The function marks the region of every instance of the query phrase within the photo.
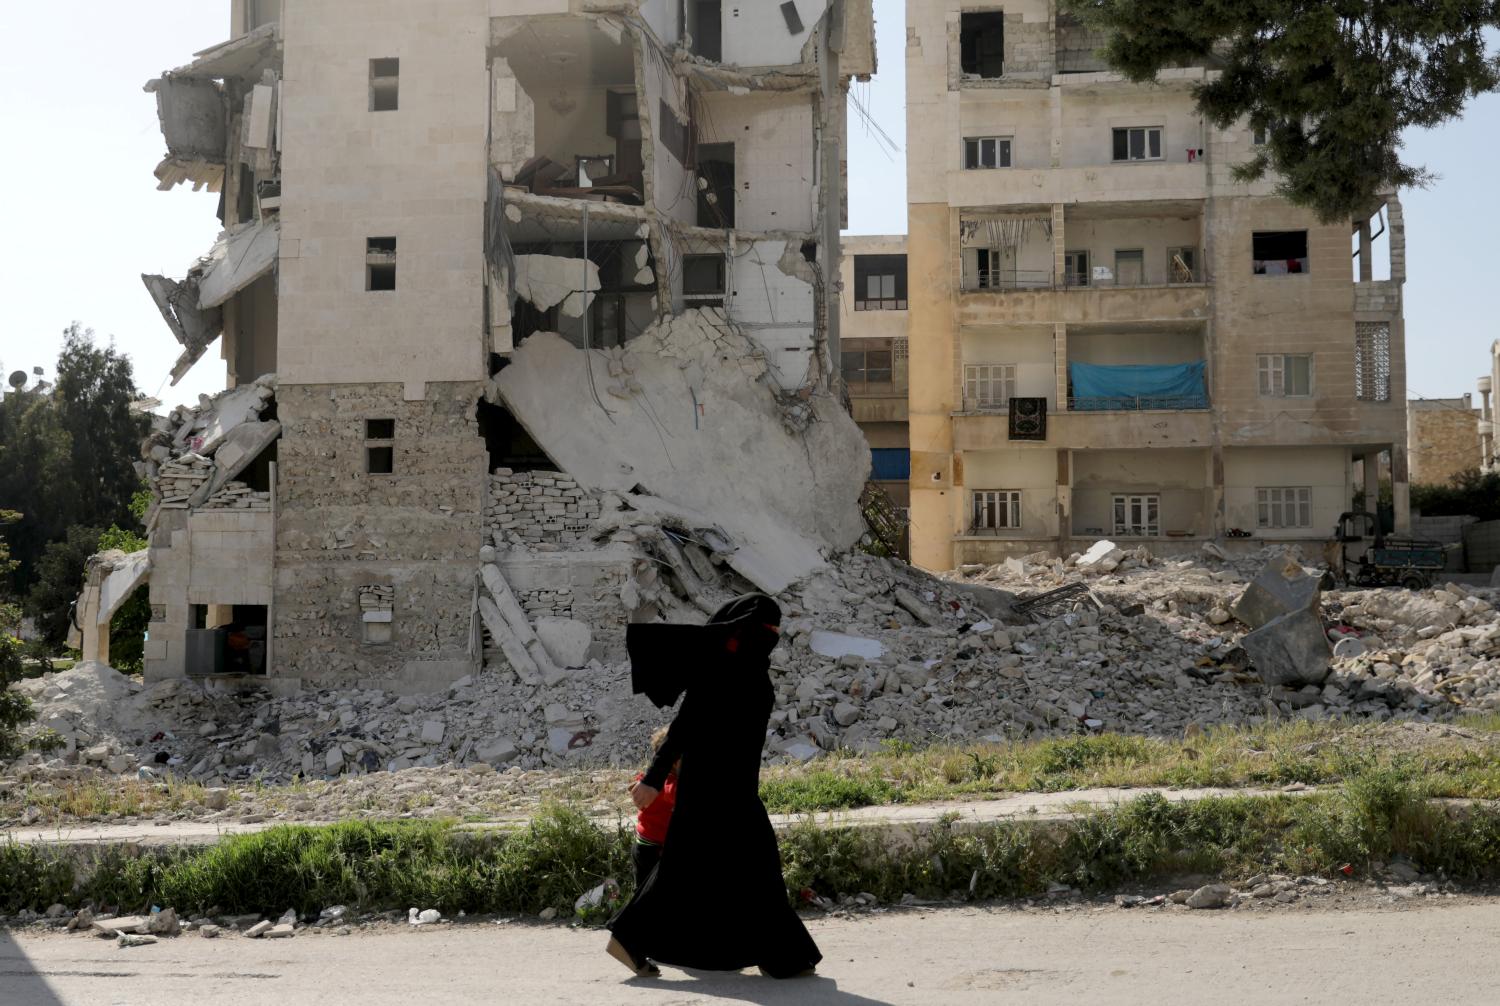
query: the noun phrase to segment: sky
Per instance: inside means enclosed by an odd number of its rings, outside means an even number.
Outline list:
[[[228,37],[228,0],[152,0],[150,17],[141,17],[143,6],[99,0],[52,0],[42,4],[0,3],[0,37],[21,41],[0,64],[4,101],[0,119],[11,155],[0,159],[0,191],[10,193],[0,257],[0,364],[5,372],[42,366],[50,379],[65,328],[75,319],[133,358],[137,386],[171,406],[224,388],[225,369],[216,344],[174,389],[165,382],[180,349],[139,280],[141,272],[181,277],[217,236],[216,194],[156,190],[152,170],[164,152],[152,96],[141,91],[144,82]],[[1471,104],[1462,120],[1409,136],[1406,154],[1440,176],[1430,189],[1402,193],[1407,231],[1406,335],[1410,397],[1454,397],[1474,389],[1475,378],[1488,369],[1487,347],[1500,333],[1487,262],[1499,218],[1491,152],[1500,129],[1500,95],[1489,95]],[[879,70],[872,83],[856,83],[852,96],[868,111],[869,125],[850,107],[850,234],[905,233],[904,0],[875,0]]]

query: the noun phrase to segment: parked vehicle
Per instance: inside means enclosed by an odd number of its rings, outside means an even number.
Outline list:
[[[1430,587],[1447,562],[1441,542],[1385,536],[1376,515],[1366,512],[1344,512],[1340,517],[1334,533],[1335,543],[1329,551],[1329,572],[1337,583],[1356,586],[1402,586],[1415,590]]]

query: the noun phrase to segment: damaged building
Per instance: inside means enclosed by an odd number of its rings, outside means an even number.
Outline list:
[[[1047,0],[909,0],[907,36],[912,560],[938,570],[1043,551],[1065,556],[1102,538],[1174,545],[1247,538],[1255,543],[1325,540],[1361,482],[1373,500],[1381,453],[1392,456],[1396,528],[1409,528],[1402,299],[1405,253],[1401,203],[1388,193],[1351,220],[1327,223],[1275,196],[1275,179],[1238,183],[1232,169],[1251,159],[1264,136],[1245,122],[1217,129],[1195,109],[1194,90],[1216,71],[1202,65],[1164,70],[1153,84],[1133,84],[1098,59],[1102,39]]]
[[[173,383],[218,341],[230,389],[159,419],[140,463],[154,490],[146,572],[152,610],[145,660],[147,680],[218,672],[260,675],[285,685],[370,682],[394,691],[438,689],[479,669],[488,653],[527,680],[619,650],[628,619],[698,616],[739,588],[780,591],[864,533],[857,502],[869,472],[869,451],[837,396],[846,87],[875,71],[871,0],[812,0],[746,6],[699,0],[450,0],[373,8],[356,0],[234,0],[231,38],[150,82],[167,146],[157,182],[218,191],[223,234],[183,275],[142,277],[181,351]]]

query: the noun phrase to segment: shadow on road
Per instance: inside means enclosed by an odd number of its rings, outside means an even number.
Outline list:
[[[62,1000],[53,992],[44,975],[35,967],[7,928],[0,926],[0,1003],[22,1006],[61,1006]]]
[[[822,976],[777,980],[750,973],[684,970],[693,981],[687,982],[662,981],[658,979],[640,979],[630,982],[645,987],[654,986],[718,998],[774,1006],[890,1006],[886,1001],[840,991],[834,979]]]

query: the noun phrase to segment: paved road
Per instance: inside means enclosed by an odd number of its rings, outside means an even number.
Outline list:
[[[390,931],[344,937],[304,934],[274,943],[235,937],[207,940],[191,935],[134,950],[86,936],[0,934],[0,1002],[8,1006],[156,1006],[174,1001],[229,1006],[308,1002],[320,1006],[460,1006],[471,1003],[540,1004],[783,1004],[787,1006],[964,1006],[983,1003],[1068,1004],[1326,1004],[1495,1003],[1500,997],[1494,963],[1500,942],[1500,901],[1382,911],[1148,913],[1109,908],[1058,913],[996,909],[957,909],[899,912],[811,923],[826,956],[818,977],[777,982],[752,974],[690,974],[668,968],[660,980],[634,980],[603,953],[601,932],[519,924]],[[708,925],[716,911],[731,911],[708,898],[700,911]]]

